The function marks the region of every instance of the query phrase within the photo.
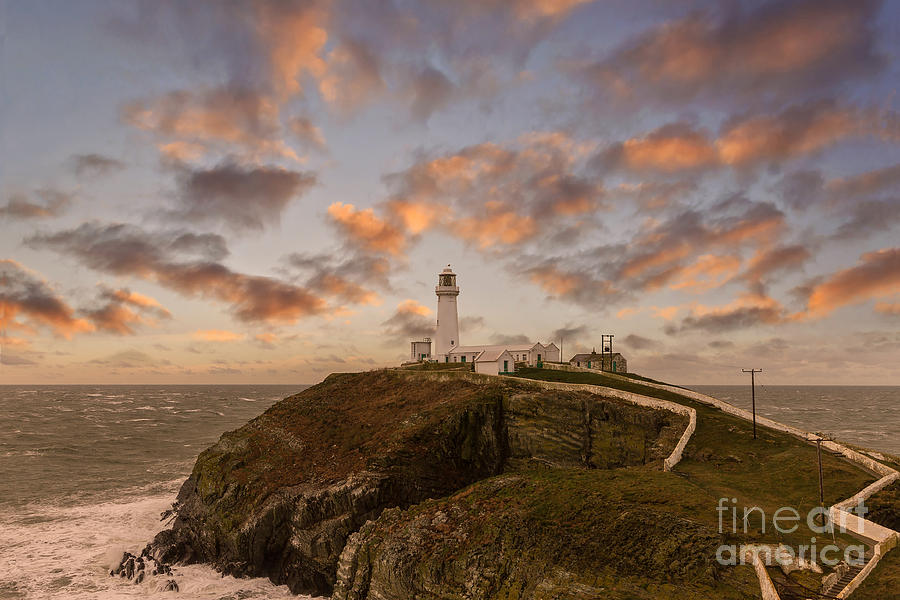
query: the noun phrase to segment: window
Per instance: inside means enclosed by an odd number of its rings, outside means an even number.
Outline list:
[[[445,363],[449,363],[449,356],[445,356]]]
[[[617,371],[617,366],[616,362],[613,362],[612,365],[612,371],[615,372]]]
[[[461,358],[461,362],[466,362],[466,357],[464,354]]]
[[[539,363],[542,359],[542,356],[539,352],[537,356],[537,360]]]
[[[504,372],[508,372],[508,360],[504,360],[503,366],[503,370]]]
[[[450,342],[451,348],[454,344],[454,340],[450,340]]]

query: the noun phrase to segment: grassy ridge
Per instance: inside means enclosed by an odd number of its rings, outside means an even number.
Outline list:
[[[804,516],[819,503],[817,460],[815,447],[789,435],[762,427],[758,427],[758,440],[753,440],[751,423],[676,393],[641,384],[639,380],[629,381],[596,373],[561,371],[538,369],[521,369],[515,376],[548,381],[599,385],[679,403],[695,409],[698,417],[697,428],[685,451],[683,460],[676,467],[676,473],[714,498],[737,498],[739,528],[743,517],[742,508],[758,506],[770,517],[764,533],[759,519],[749,519],[749,530],[760,542],[783,542],[791,545],[808,544],[814,534],[803,522],[795,534],[783,534],[773,531],[771,517],[778,508],[785,506],[793,507]],[[826,453],[823,457],[826,506],[851,496],[877,478],[842,458]],[[838,538],[839,545],[859,542],[847,536]],[[715,504],[706,509],[715,516]]]

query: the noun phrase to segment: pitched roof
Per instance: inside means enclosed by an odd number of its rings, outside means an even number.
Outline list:
[[[506,348],[492,348],[484,351],[476,357],[475,362],[493,362],[498,360],[505,354],[510,354]],[[509,355],[511,359],[513,357]]]

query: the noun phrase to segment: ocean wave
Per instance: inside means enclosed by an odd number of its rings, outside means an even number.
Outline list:
[[[140,585],[107,575],[126,551],[137,552],[163,527],[158,517],[174,500],[175,481],[145,487],[157,493],[127,500],[80,505],[58,504],[33,504],[18,508],[14,514],[0,513],[0,564],[4,565],[0,578],[0,597],[20,598],[24,600],[110,600],[114,598],[172,598],[162,590],[166,580],[172,578],[178,583],[182,597],[209,600],[231,597],[273,600],[295,598],[285,586],[276,586],[265,579],[239,579],[222,576],[210,567],[199,565],[177,567],[172,577],[150,577]],[[159,485],[170,486],[163,494],[159,492]]]

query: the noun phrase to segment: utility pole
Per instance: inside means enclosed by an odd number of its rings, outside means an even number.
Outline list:
[[[828,522],[824,515],[825,504],[824,503],[824,493],[823,472],[821,450],[821,446],[822,438],[818,436],[816,440],[817,448],[818,472],[819,480],[820,506],[824,512],[822,514],[824,522]]]
[[[756,413],[755,408],[755,372],[762,372],[762,369],[742,369],[743,373],[751,373],[751,394],[752,402],[753,424],[753,438],[757,439]]]

